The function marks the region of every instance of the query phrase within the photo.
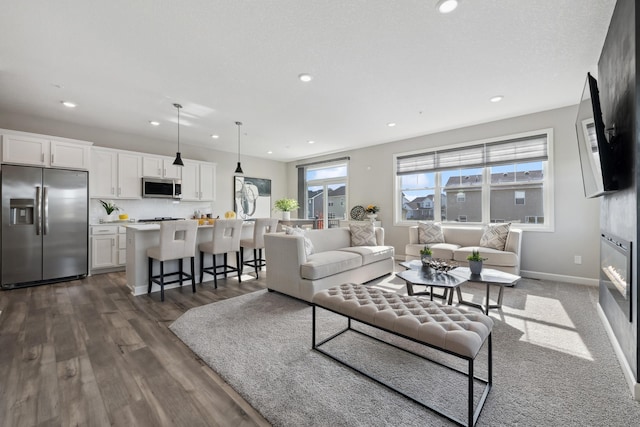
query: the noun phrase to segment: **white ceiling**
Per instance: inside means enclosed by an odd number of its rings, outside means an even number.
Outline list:
[[[182,103],[180,138],[182,144],[200,145],[231,152],[237,152],[237,121],[243,121],[242,154],[287,161],[390,141],[575,104],[579,101],[587,71],[595,71],[616,0],[462,0],[457,10],[445,16],[437,12],[434,0],[116,0],[98,2],[82,0],[0,0],[0,111],[33,115],[163,140],[177,142],[177,113],[172,103]],[[309,73],[315,78],[308,84],[297,80],[300,73]],[[60,106],[64,99],[79,104],[72,110]],[[501,103],[488,102],[493,95],[504,95]],[[149,125],[150,119],[162,122],[157,128]]]

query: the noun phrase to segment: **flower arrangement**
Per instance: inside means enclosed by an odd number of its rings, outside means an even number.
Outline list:
[[[104,208],[106,212],[107,215],[111,215],[114,212],[120,211],[120,208],[111,200],[103,201],[105,200],[100,200],[100,202]]]
[[[285,198],[275,201],[274,206],[275,210],[281,211],[284,212],[289,212],[299,208],[299,205],[297,200],[296,199],[288,198]]]
[[[380,208],[378,206],[371,204],[369,204],[365,209],[366,212],[370,214],[374,214],[378,212],[379,212]]]

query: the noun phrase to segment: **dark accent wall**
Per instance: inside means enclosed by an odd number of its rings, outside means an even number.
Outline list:
[[[638,259],[640,252],[638,218],[640,207],[638,193],[638,182],[640,139],[638,132],[640,121],[640,91],[637,85],[638,69],[636,63],[636,56],[638,47],[636,30],[638,22],[638,11],[635,5],[635,0],[618,0],[614,12],[598,65],[598,83],[605,127],[615,129],[615,133],[610,142],[614,147],[617,157],[623,161],[617,166],[625,179],[626,189],[604,196],[601,205],[601,230],[632,242],[631,320],[624,314],[611,294],[612,290],[600,283],[599,302],[637,381],[639,369],[638,353],[638,304],[640,300],[638,290]]]

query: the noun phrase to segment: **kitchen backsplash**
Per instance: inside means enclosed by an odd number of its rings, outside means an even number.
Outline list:
[[[187,202],[162,199],[152,199],[130,200],[118,199],[113,201],[120,209],[118,214],[128,214],[130,220],[146,219],[150,218],[161,217],[192,218],[197,210],[204,215],[211,213],[214,218],[219,215],[222,217],[224,212],[218,212],[212,209],[212,202]],[[90,199],[90,206],[89,219],[91,224],[96,224],[106,217],[106,213],[99,199]]]

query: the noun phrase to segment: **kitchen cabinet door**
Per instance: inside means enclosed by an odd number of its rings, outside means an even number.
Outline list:
[[[70,143],[59,141],[51,141],[50,150],[50,165],[54,167],[89,170],[90,149],[90,146]]]
[[[91,268],[94,269],[105,268],[118,266],[117,251],[116,242],[117,238],[116,234],[110,234],[108,235],[95,235],[91,237],[92,243],[92,257]]]
[[[3,135],[2,146],[2,161],[6,163],[10,163],[30,165],[48,166],[49,162],[50,148],[50,141],[47,139],[27,136],[11,135]]]
[[[183,159],[184,165],[182,172],[182,183],[181,187],[182,193],[182,201],[196,201],[200,200],[199,170],[199,163],[194,161],[184,160]]]
[[[211,201],[215,200],[215,172],[216,168],[215,164],[207,163],[201,163],[199,167],[200,174],[199,178],[200,188],[200,200],[207,201]]]
[[[163,175],[163,161],[162,157],[150,156],[144,155],[143,160],[142,168],[143,176],[146,177],[161,178]]]
[[[90,193],[93,198],[117,198],[117,151],[111,151],[99,150],[93,149],[91,157],[90,184],[91,191]]]
[[[142,176],[142,156],[140,155],[122,152],[118,152],[118,162],[117,183],[118,181],[117,198],[140,199],[141,197],[141,190],[142,184],[141,180]]]
[[[143,155],[143,162],[142,171],[144,177],[179,179],[181,178],[181,167],[173,165],[174,158],[172,158],[157,156],[153,156]]]

